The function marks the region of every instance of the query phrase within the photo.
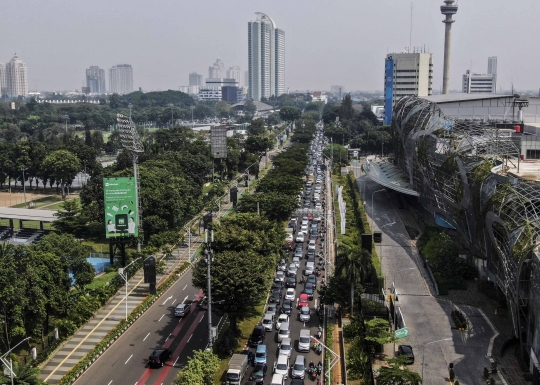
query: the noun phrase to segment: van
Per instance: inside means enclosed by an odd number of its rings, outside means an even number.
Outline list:
[[[281,341],[285,338],[289,338],[290,336],[290,323],[288,322],[282,322],[277,336],[278,342],[283,342]]]
[[[262,344],[259,344],[256,349],[255,357],[254,360],[254,364],[262,364],[266,365],[267,363],[267,349],[266,345]]]
[[[279,374],[273,374],[270,384],[271,385],[284,385],[284,380],[283,375]]]
[[[310,330],[308,329],[301,329],[299,338],[298,349],[301,352],[309,352],[310,350],[311,343]]]
[[[314,274],[314,268],[315,270],[314,262],[308,262],[307,261],[306,266],[304,273],[305,275],[309,275]]]
[[[274,314],[270,312],[267,312],[264,317],[262,323],[262,324],[267,332],[272,330],[274,322]]]

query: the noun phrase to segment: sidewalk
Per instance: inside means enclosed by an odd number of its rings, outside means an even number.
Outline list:
[[[96,313],[94,317],[83,326],[69,339],[64,342],[41,366],[40,379],[50,384],[55,384],[76,364],[88,353],[93,350],[96,345],[125,318],[125,289],[122,288],[113,296],[109,302]],[[173,271],[184,263],[191,261],[196,257],[198,247],[202,244],[204,235],[191,235],[191,246],[188,250],[187,243],[175,249],[170,257],[165,259],[166,265],[165,274],[157,276],[158,286]],[[128,314],[136,307],[143,302],[148,295],[148,286],[144,284],[144,272],[141,268],[128,282],[128,304],[127,308]],[[233,205],[229,202],[220,206],[220,211],[216,213],[216,217],[226,216]],[[239,186],[239,195],[247,188]]]

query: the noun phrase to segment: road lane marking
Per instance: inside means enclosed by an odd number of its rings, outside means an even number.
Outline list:
[[[176,299],[173,299],[172,305],[174,305],[176,303]]]
[[[158,322],[161,321],[161,320],[164,316],[164,314],[163,314],[158,321]]]
[[[189,296],[186,296],[182,302],[183,303],[187,300]]]
[[[172,333],[170,333],[167,338],[167,339],[170,338],[170,337]]]
[[[125,364],[127,364],[131,358],[132,358],[133,354],[126,360]]]
[[[189,343],[191,339],[193,336],[193,334],[192,334],[187,341]]]
[[[150,334],[149,332],[143,340],[144,341],[147,339]]]
[[[199,321],[199,324],[201,322],[204,317],[204,313],[203,316]]]
[[[165,300],[162,304],[163,305],[165,305],[167,301],[168,302],[171,298],[172,300],[172,296],[170,296],[166,299]]]
[[[182,289],[185,290],[186,289],[188,285],[186,284],[184,288]]]
[[[173,365],[174,366],[175,366],[179,358],[179,355],[174,362]]]
[[[112,380],[107,384],[109,385],[114,381]]]

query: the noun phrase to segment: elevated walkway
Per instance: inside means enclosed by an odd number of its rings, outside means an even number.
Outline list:
[[[410,185],[408,176],[400,169],[391,163],[383,160],[372,155],[366,158],[366,164],[364,164],[364,171],[369,178],[380,185],[405,194],[419,197],[420,193],[414,190],[412,186]]]

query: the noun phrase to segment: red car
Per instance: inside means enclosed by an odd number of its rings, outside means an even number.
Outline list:
[[[303,306],[305,306],[309,307],[309,301],[308,294],[304,293],[302,293],[301,295],[300,293],[299,299],[297,304],[297,308],[299,309]]]
[[[310,214],[309,213],[307,217],[309,221],[312,221],[313,220],[313,216]]]

